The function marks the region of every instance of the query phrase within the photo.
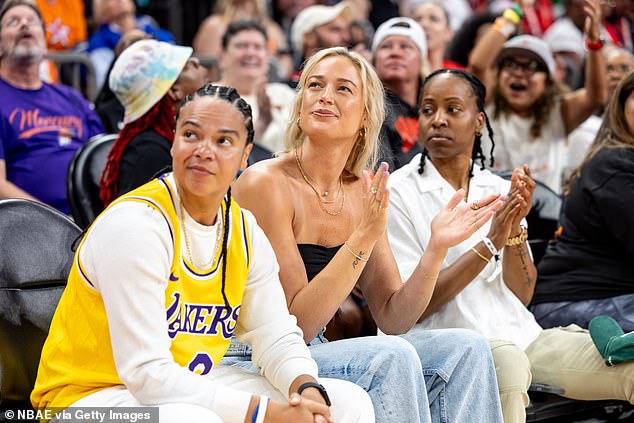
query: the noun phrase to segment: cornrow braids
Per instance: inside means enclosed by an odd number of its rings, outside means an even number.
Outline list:
[[[226,101],[234,106],[243,116],[245,126],[247,130],[247,145],[254,142],[254,130],[251,107],[238,93],[235,88],[215,85],[208,83],[193,93],[184,98],[179,109],[176,114],[175,119],[177,121],[180,114],[180,110],[188,103],[199,97],[211,97]],[[226,277],[227,257],[230,211],[232,199],[231,194],[231,187],[229,187],[224,201],[226,206],[224,213],[222,244],[220,256],[222,260],[222,281],[221,290],[226,309],[229,314],[233,311],[226,295]]]
[[[240,96],[235,88],[215,85],[208,83],[196,91],[184,98],[175,117],[175,121],[177,121],[180,115],[180,111],[186,104],[199,97],[208,97],[217,98],[226,101],[231,104],[243,115],[245,126],[247,130],[247,145],[253,143],[254,137],[254,129],[251,106],[242,98]]]
[[[426,77],[421,87],[421,97],[426,84],[435,77],[442,74],[450,74],[461,78],[469,84],[476,99],[476,104],[479,112],[483,113],[485,117],[485,122],[487,129],[489,138],[491,142],[490,157],[490,166],[494,166],[494,158],[493,154],[495,145],[493,137],[494,132],[487,114],[485,110],[486,88],[482,82],[474,75],[466,71],[459,69],[450,68],[446,69],[440,69],[433,72]],[[473,169],[476,161],[479,161],[481,170],[485,169],[486,156],[482,150],[481,135],[476,135],[474,141],[471,158],[472,160],[469,173],[469,177],[473,177]],[[425,161],[428,154],[427,149],[423,148],[421,159],[418,170],[418,174],[424,174]]]
[[[226,276],[227,256],[229,224],[231,201],[231,188],[230,186],[227,192],[225,203],[226,203],[223,224],[223,237],[220,258],[221,256],[222,262],[222,281],[221,290],[225,306],[229,314],[231,314],[232,309],[227,298],[225,290],[226,284]]]

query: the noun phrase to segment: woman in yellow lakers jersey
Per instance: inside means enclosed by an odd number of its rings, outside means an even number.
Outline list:
[[[177,116],[174,144],[172,148],[173,171],[117,199],[96,219],[79,246],[65,292],[60,300],[42,354],[36,384],[31,398],[35,408],[106,406],[158,406],[160,421],[245,423],[254,422],[374,422],[373,407],[366,393],[351,383],[333,380],[317,381],[317,370],[294,319],[289,315],[278,276],[278,267],[273,250],[252,214],[232,202],[230,186],[238,170],[245,167],[253,142],[253,126],[250,108],[234,89],[207,85],[185,99]],[[233,335],[253,347],[253,358],[263,376],[241,368],[219,365]]]

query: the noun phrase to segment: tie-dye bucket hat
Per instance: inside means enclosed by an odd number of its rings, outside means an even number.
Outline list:
[[[125,108],[124,124],[130,123],[142,116],[148,111],[163,97],[178,78],[182,70],[191,56],[193,51],[191,47],[177,46],[154,40],[141,40],[133,44],[121,53],[117,59],[112,69],[109,80],[110,88]]]

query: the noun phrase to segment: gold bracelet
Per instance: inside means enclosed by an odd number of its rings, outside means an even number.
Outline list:
[[[507,246],[513,247],[522,245],[527,239],[528,237],[527,227],[521,227],[521,232],[517,235],[513,237],[508,238],[505,244]]]
[[[488,264],[490,263],[490,260],[488,259],[482,254],[474,247],[472,247],[471,250],[484,261]]]
[[[364,258],[359,255],[357,255],[348,245],[346,240],[344,243],[344,245],[349,252],[357,259],[363,262],[368,262],[368,258]]]

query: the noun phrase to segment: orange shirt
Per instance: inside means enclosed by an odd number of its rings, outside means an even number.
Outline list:
[[[47,46],[49,50],[64,50],[71,49],[78,43],[86,40],[87,36],[86,22],[84,12],[84,2],[81,0],[37,0],[37,4],[41,11],[46,27]]]

